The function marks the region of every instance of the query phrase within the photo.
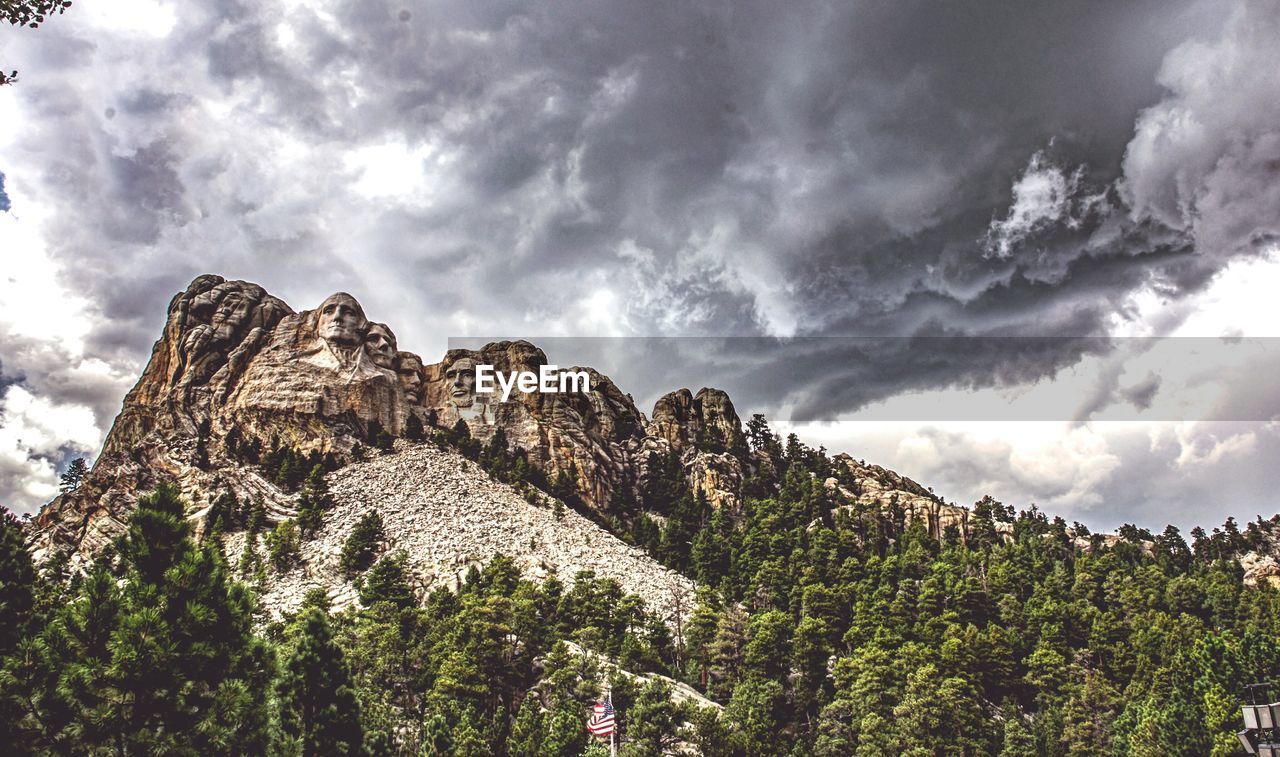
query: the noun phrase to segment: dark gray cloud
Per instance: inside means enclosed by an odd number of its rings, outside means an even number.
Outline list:
[[[928,2],[840,5],[563,3],[435,4],[402,17],[400,3],[346,2],[326,8],[207,2],[177,9],[177,26],[148,55],[174,76],[150,76],[120,60],[101,93],[63,87],[56,75],[84,79],[111,54],[84,52],[84,37],[65,24],[32,42],[36,65],[51,75],[23,92],[56,156],[34,147],[56,198],[81,210],[58,226],[56,255],[76,262],[75,286],[95,291],[112,326],[101,342],[141,351],[153,336],[156,310],[181,283],[204,269],[250,276],[277,290],[287,283],[315,299],[355,259],[414,273],[398,287],[370,286],[392,316],[431,320],[458,311],[505,331],[546,310],[545,292],[580,301],[609,281],[622,285],[620,305],[637,332],[717,333],[912,333],[925,312],[980,324],[985,310],[1045,328],[1040,293],[1018,291],[1036,262],[982,259],[975,243],[1008,200],[1009,183],[1031,154],[1056,138],[1063,156],[1089,165],[1102,183],[1114,178],[1138,110],[1159,100],[1155,74],[1168,48],[1204,24],[1195,3],[1092,4],[1087,12],[1044,4],[990,3],[979,12]],[[386,142],[448,158],[438,171],[424,165],[425,182],[446,184],[425,203],[352,199],[342,158],[354,145]],[[1056,299],[1089,297],[1088,271],[1065,271]],[[281,141],[295,141],[309,154],[298,167],[275,160]],[[1142,260],[1112,290],[1130,286],[1150,264]],[[291,203],[272,201],[285,185],[295,189]],[[645,252],[643,260],[619,254],[627,244]],[[211,121],[216,102],[231,113]],[[664,324],[655,309],[681,315]],[[636,289],[662,295],[648,304]],[[345,234],[316,229],[342,224]]]
[[[336,289],[351,291],[410,348],[431,356],[452,335],[767,335],[904,337],[954,335],[1056,337],[1047,341],[984,339],[982,350],[937,348],[925,359],[891,340],[866,349],[784,348],[781,360],[710,355],[689,365],[734,366],[747,406],[824,418],[912,390],[1005,386],[1040,380],[1098,351],[1097,343],[1072,338],[1105,336],[1134,291],[1156,290],[1175,303],[1203,289],[1223,267],[1276,238],[1280,108],[1270,44],[1280,15],[1276,1],[1137,0],[1126,3],[755,2],[384,2],[369,0],[285,4],[204,0],[167,6],[174,22],[165,34],[96,28],[75,10],[13,45],[25,76],[11,96],[26,126],[4,155],[9,181],[49,214],[43,236],[65,286],[87,299],[85,352],[123,372],[144,362],[170,297],[199,272],[257,281],[302,310]],[[670,377],[670,358],[639,349],[618,383],[644,394]],[[119,402],[90,384],[76,398],[69,382],[56,391],[109,417]],[[57,374],[17,346],[5,345],[4,364],[33,377]],[[1125,394],[1136,407],[1151,401],[1143,387],[1099,386],[1099,403]]]

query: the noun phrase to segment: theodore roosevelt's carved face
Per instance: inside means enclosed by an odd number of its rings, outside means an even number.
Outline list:
[[[475,361],[464,357],[457,360],[448,368],[445,375],[450,387],[450,400],[455,407],[462,408],[471,407],[475,400]]]
[[[370,358],[374,364],[381,368],[394,369],[397,347],[394,335],[385,324],[377,323],[370,323],[365,339],[365,346]]]
[[[416,404],[423,402],[423,366],[420,359],[410,353],[401,353],[397,362],[396,371],[401,387],[410,401]]]
[[[319,336],[332,344],[348,347],[359,345],[368,327],[368,323],[361,307],[354,297],[345,293],[337,293],[328,297],[319,307],[318,330]]]

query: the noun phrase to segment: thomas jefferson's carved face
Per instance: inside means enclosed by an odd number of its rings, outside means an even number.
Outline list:
[[[351,295],[344,293],[336,293],[325,300],[319,308],[318,333],[320,337],[331,343],[347,347],[351,347],[360,344],[368,325],[361,306]]]
[[[403,353],[399,356],[396,369],[398,378],[401,386],[409,400],[415,403],[422,403],[423,377],[423,365],[417,357],[408,353]]]
[[[365,345],[372,362],[379,367],[390,369],[394,368],[397,349],[396,341],[394,335],[385,324],[371,323],[365,338]]]
[[[450,396],[452,404],[459,408],[471,407],[475,399],[475,361],[469,358],[460,358],[451,365],[445,373],[450,385]]]

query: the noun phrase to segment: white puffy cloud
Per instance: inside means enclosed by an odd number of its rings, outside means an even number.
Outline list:
[[[57,467],[70,450],[95,450],[101,444],[102,434],[88,406],[55,403],[32,394],[21,386],[9,386],[0,397],[0,493],[4,498],[3,504],[16,512],[32,512],[57,493],[58,472]]]
[[[1033,154],[1027,165],[1012,186],[1012,200],[1006,216],[993,220],[984,239],[985,255],[1001,259],[1011,257],[1019,247],[1038,234],[1061,226],[1071,229],[1078,229],[1090,214],[1106,209],[1105,193],[1088,194],[1084,179],[1084,168],[1080,167],[1070,170],[1055,164],[1042,149]]]

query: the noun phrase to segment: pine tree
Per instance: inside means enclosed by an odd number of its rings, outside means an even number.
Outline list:
[[[369,570],[358,584],[358,592],[362,605],[372,606],[382,602],[388,602],[395,606],[404,608],[412,605],[415,601],[406,566],[407,554],[402,550],[393,555],[383,557]]]
[[[284,663],[277,689],[280,702],[280,722],[294,752],[305,757],[316,755],[356,755],[362,753],[363,741],[359,706],[341,647],[333,640],[326,616],[320,610],[311,608],[304,617],[302,634],[293,650]]]
[[[1037,753],[1034,736],[1024,721],[1021,712],[1011,703],[1005,707],[1006,713],[1003,730],[1001,750],[998,757],[1034,757]]]
[[[236,520],[239,509],[239,503],[234,491],[225,488],[211,504],[205,519],[204,539],[214,539],[219,535],[233,529],[237,525]]]
[[[27,634],[35,599],[34,593],[35,573],[30,556],[24,544],[23,531],[20,521],[7,510],[0,506],[0,656],[7,655],[15,649],[19,640]]]
[[[303,535],[309,536],[318,531],[322,524],[324,513],[331,509],[334,503],[325,479],[323,467],[318,464],[313,466],[300,494],[299,493],[296,521]]]
[[[439,713],[434,713],[423,726],[423,734],[422,745],[419,751],[420,757],[449,757],[453,752],[452,732],[448,722],[444,716]]]
[[[259,752],[267,749],[266,680],[272,667],[269,650],[251,635],[251,602],[245,589],[228,581],[225,563],[213,544],[197,545],[191,538],[184,504],[174,486],[162,485],[154,494],[140,499],[119,547],[125,577],[119,588],[103,562],[78,589],[79,597],[61,610],[39,639],[59,682],[39,700],[35,717],[47,739],[62,745],[57,751],[149,753],[165,752],[216,753],[234,745],[238,751]]]
[[[268,557],[273,567],[280,572],[286,572],[295,566],[301,558],[301,548],[299,530],[294,520],[290,519],[281,522],[267,535],[266,542]]]
[[[380,544],[385,537],[382,518],[377,510],[371,510],[362,516],[345,541],[340,558],[340,567],[349,577],[367,569],[373,562]]]
[[[732,741],[738,753],[756,755],[781,755],[789,751],[788,745],[777,736],[783,719],[785,700],[782,685],[777,681],[748,678],[734,687],[732,696],[724,711],[724,717],[731,725]]]
[[[11,659],[4,659],[16,651],[34,625],[35,589],[36,575],[23,540],[21,523],[8,511],[0,507],[0,743],[7,743],[18,751],[31,748],[30,739],[24,732],[25,700],[29,699],[38,687],[31,677],[35,670],[35,659],[40,653],[28,643],[22,653]]]
[[[416,413],[411,412],[408,417],[405,428],[405,436],[409,441],[418,442],[423,441],[425,437],[425,430],[422,422]]]
[[[66,493],[73,491],[79,487],[83,481],[89,470],[84,457],[77,457],[71,461],[67,469],[61,476],[60,491]]]
[[[540,747],[543,737],[543,718],[538,697],[532,694],[525,696],[520,706],[507,742],[508,753],[514,757],[537,757],[540,753]]]
[[[671,700],[671,686],[660,679],[656,679],[649,682],[640,690],[633,703],[627,706],[626,741],[621,753],[626,756],[655,755],[668,753],[675,742],[677,722],[675,708]],[[615,707],[621,706],[619,702],[614,701]]]

